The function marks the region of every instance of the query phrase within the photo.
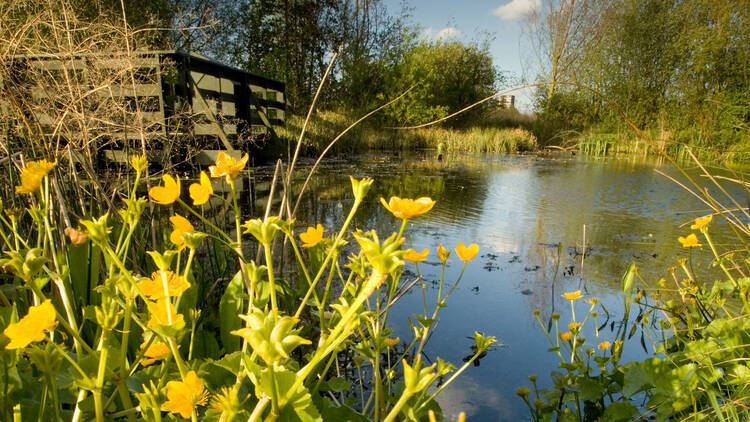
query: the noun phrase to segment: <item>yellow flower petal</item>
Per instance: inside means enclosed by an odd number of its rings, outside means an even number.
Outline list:
[[[173,203],[180,197],[181,187],[179,176],[176,180],[170,175],[165,174],[161,177],[165,185],[152,187],[149,191],[149,195],[153,201],[159,204],[166,205]]]
[[[307,228],[306,232],[300,233],[299,238],[303,242],[302,247],[312,247],[320,243],[323,238],[324,228],[321,224],[317,224],[316,228],[310,227]]]
[[[144,352],[144,358],[141,362],[141,366],[146,366],[150,365],[159,360],[167,359],[170,355],[170,350],[168,346],[164,343],[158,341],[154,341]],[[141,349],[145,348],[146,343],[141,345]]]
[[[578,291],[566,293],[565,293],[561,296],[572,301],[580,298],[583,297],[580,290],[578,290]]]
[[[449,257],[450,253],[442,244],[439,244],[437,252],[437,255],[440,260],[444,262],[447,261],[448,257]]]
[[[184,418],[190,418],[196,405],[204,406],[207,402],[209,393],[205,390],[203,382],[194,371],[190,371],[185,377],[184,381],[169,381],[166,386],[168,399],[163,406],[164,410],[174,413],[178,413]]]
[[[700,247],[701,245],[698,241],[697,237],[693,232],[686,237],[679,237],[678,240],[682,245],[682,246],[687,248],[692,247]]]
[[[228,183],[229,181],[236,178],[245,167],[249,158],[248,154],[246,154],[238,161],[225,152],[221,151],[217,157],[216,164],[209,167],[210,175],[215,178],[225,176]]]
[[[573,337],[571,332],[564,332],[559,334],[560,339],[564,341],[570,341],[572,338]]]
[[[568,327],[570,331],[574,331],[578,329],[580,327],[580,323],[574,322],[570,322],[572,323],[569,323]]]
[[[392,347],[396,345],[400,342],[400,338],[398,337],[394,338],[386,338],[383,340],[384,344],[388,347]]]
[[[49,299],[37,306],[33,306],[29,308],[28,314],[16,323],[11,324],[2,332],[11,340],[5,349],[17,349],[25,347],[31,343],[44,340],[45,336],[45,332],[53,328],[56,324],[56,310]]]
[[[426,248],[421,252],[417,252],[413,249],[409,249],[404,252],[403,259],[407,261],[415,263],[425,261],[428,254],[429,254],[429,250]]]
[[[711,221],[713,216],[714,215],[711,214],[701,217],[695,219],[695,223],[691,226],[691,229],[695,230],[696,229],[701,229],[707,226]]]
[[[611,344],[610,342],[606,341],[605,341],[598,344],[598,348],[601,350],[605,350],[610,348]]]
[[[195,230],[192,224],[186,218],[176,214],[170,218],[170,222],[173,224],[174,228],[170,235],[170,241],[176,245],[180,247],[184,245],[184,241],[182,235],[186,233],[193,233]]]
[[[143,294],[150,298],[155,300],[162,299],[168,296],[174,297],[179,296],[183,293],[190,287],[190,283],[183,277],[170,271],[157,271],[152,274],[151,278],[141,280],[137,285]],[[166,295],[164,285],[166,280],[167,290]]]
[[[155,302],[150,302],[147,306],[150,316],[147,326],[148,328],[158,325],[163,325],[167,326],[173,324],[183,321],[183,315],[178,313],[173,305],[165,297]]]
[[[20,175],[21,181],[21,185],[16,186],[15,190],[17,194],[31,194],[40,188],[42,181],[55,166],[58,161],[50,162],[45,159],[41,160],[27,162]]]
[[[428,212],[434,206],[435,201],[428,197],[421,197],[415,200],[406,198],[402,199],[394,196],[386,203],[385,199],[381,197],[380,200],[383,206],[397,218],[402,219],[408,219]]]
[[[203,171],[201,171],[200,176],[200,182],[191,184],[189,188],[189,194],[195,206],[202,205],[206,203],[214,192],[211,182],[207,174]]]
[[[458,256],[462,261],[467,262],[473,259],[477,255],[478,251],[478,244],[472,244],[467,248],[462,242],[458,242],[456,249],[456,252]]]

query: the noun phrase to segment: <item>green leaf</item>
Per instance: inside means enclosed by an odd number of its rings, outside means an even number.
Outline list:
[[[621,367],[620,370],[625,372],[622,394],[628,398],[632,396],[636,393],[652,386],[652,381],[648,373],[643,368],[640,362],[631,362]]]
[[[354,410],[348,406],[334,406],[329,398],[317,394],[313,399],[313,403],[319,411],[321,416],[324,421],[335,421],[358,422],[369,422],[369,419]],[[354,399],[354,404],[359,404],[359,401],[352,397],[347,397],[347,402],[350,399]]]
[[[431,326],[434,321],[434,319],[428,318],[420,315],[414,314],[415,319],[425,328],[429,328]]]
[[[93,290],[99,283],[100,272],[99,272],[101,257],[100,249],[91,242],[87,242],[79,246],[71,245],[68,249],[68,261],[70,269],[70,278],[73,294],[70,298],[75,301],[81,307],[89,305],[98,305],[100,302],[99,294]]]
[[[605,409],[602,420],[610,422],[629,421],[634,417],[637,412],[637,408],[628,401],[623,401],[621,402],[616,402],[612,403]]]
[[[322,422],[323,420],[312,400],[310,393],[303,385],[298,386],[295,391],[290,391],[297,378],[297,374],[281,367],[277,367],[272,374],[270,369],[266,368],[261,371],[259,383],[256,386],[256,395],[260,396],[260,392],[270,396],[272,389],[272,384],[274,381],[279,395],[289,397],[288,401],[284,407],[278,420],[281,422]]]
[[[604,392],[604,387],[598,379],[594,378],[585,377],[581,377],[576,381],[581,390],[580,399],[586,401],[597,401],[603,396]]]
[[[634,280],[637,268],[634,262],[629,265],[629,266],[627,271],[623,277],[622,282],[622,289],[623,293],[627,294],[631,288]]]
[[[198,286],[192,272],[189,272],[188,275],[187,280],[190,284],[190,286],[181,296],[179,305],[178,312],[184,315],[187,315],[189,311],[197,308],[198,292]]]
[[[222,368],[225,369],[232,374],[238,374],[241,368],[241,358],[243,354],[241,351],[237,351],[230,354],[226,354],[219,360],[213,362],[213,364]]]
[[[219,304],[220,322],[220,336],[223,348],[225,353],[230,353],[240,349],[240,337],[231,334],[231,331],[241,328],[242,322],[238,316],[243,310],[243,298],[245,295],[242,274],[238,271],[228,284]]]
[[[337,392],[345,391],[349,389],[351,385],[348,381],[340,377],[334,377],[326,381],[328,387],[330,391]]]
[[[195,334],[193,345],[193,359],[216,358],[220,355],[220,347],[213,333],[206,330],[198,330]],[[189,342],[189,336],[186,337]]]

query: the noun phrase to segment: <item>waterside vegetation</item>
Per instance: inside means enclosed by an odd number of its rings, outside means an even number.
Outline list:
[[[293,219],[271,215],[242,222],[234,183],[249,159],[220,154],[209,175],[229,185],[228,196],[214,193],[206,173],[188,187],[190,200],[185,199],[179,176],[164,174],[161,184],[147,190],[151,201],[168,211],[171,231],[161,224],[166,242],[144,251],[132,239],[138,234],[148,200],[142,195],[142,176],[149,163],[144,156],[131,157],[134,182],[116,213],[80,219],[80,224],[61,233],[58,207],[52,202],[51,181],[58,163],[45,160],[27,162],[21,170],[15,191],[26,210],[4,208],[0,220],[3,289],[0,295],[0,363],[4,377],[0,408],[4,420],[173,420],[355,420],[422,420],[442,417],[434,398],[496,340],[474,332],[476,354],[458,368],[438,358],[431,366],[422,361],[422,353],[438,315],[462,278],[447,283],[441,278],[436,297],[430,297],[423,279],[401,280],[405,261],[418,265],[430,251],[402,250],[407,221],[428,212],[436,203],[429,198],[380,200],[385,208],[398,220],[397,232],[382,239],[373,231],[351,231],[349,225],[374,181],[351,179],[352,208],[339,228],[324,228],[320,223],[299,233]],[[217,249],[230,253],[236,273],[224,286],[217,307],[201,301],[212,281],[194,269],[198,260]],[[392,337],[388,322],[389,310],[401,294],[415,285],[422,290],[424,308],[415,314],[411,339]],[[201,209],[210,200],[226,201],[234,213],[234,229],[226,232],[210,222]],[[282,243],[294,251],[293,277],[282,279],[279,264]],[[478,246],[459,243],[454,251],[464,268],[478,254]],[[444,266],[453,254],[441,245],[435,253]],[[144,264],[136,256],[149,256]]]

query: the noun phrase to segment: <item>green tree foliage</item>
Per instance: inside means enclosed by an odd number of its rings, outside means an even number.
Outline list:
[[[207,55],[220,58],[242,68],[286,81],[288,99],[293,112],[304,112],[310,104],[332,54],[339,54],[320,103],[321,107],[343,109],[361,114],[400,94],[412,86],[417,86],[406,98],[390,108],[385,117],[389,123],[400,124],[422,123],[460,109],[494,92],[498,76],[489,53],[487,41],[467,43],[420,39],[418,27],[409,23],[409,10],[405,9],[398,15],[390,13],[379,0],[349,1],[315,0],[243,0],[231,19],[235,25],[222,43],[213,43],[204,51]],[[476,118],[484,109],[478,109],[462,117],[466,120]]]
[[[423,123],[446,116],[492,94],[502,77],[494,68],[487,41],[467,44],[455,41],[435,41],[423,40],[406,53],[403,61],[397,65],[384,92],[391,97],[396,96],[414,86],[405,98],[387,109],[386,114],[389,118],[399,124],[410,125]],[[457,124],[474,120],[487,109],[479,107],[463,114],[450,122]]]
[[[536,39],[547,40],[547,44],[559,46],[554,40],[561,37],[572,46],[573,56],[566,56],[565,65],[553,79],[547,70],[539,75],[539,80],[561,82],[552,98],[540,89],[537,106],[543,117],[577,127],[595,124],[618,126],[623,124],[621,117],[607,102],[612,103],[634,122],[643,127],[663,128],[675,134],[680,132],[701,133],[703,139],[712,137],[716,146],[725,147],[740,140],[749,123],[750,86],[750,5],[748,1],[714,0],[623,0],[607,1],[597,0],[574,2],[549,0],[549,12],[534,22],[541,23],[541,34],[535,34]],[[563,10],[573,16],[590,16],[562,32],[553,17],[564,15]],[[542,69],[552,69],[557,56],[541,45],[536,47],[542,60]],[[565,84],[570,82],[588,86],[598,91],[601,95]]]

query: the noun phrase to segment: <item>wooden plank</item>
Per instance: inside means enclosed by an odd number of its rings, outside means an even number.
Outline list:
[[[130,162],[130,158],[134,155],[140,154],[140,150],[104,150],[104,158],[108,161],[123,164],[127,164]],[[146,154],[147,160],[154,162],[160,162],[164,155],[164,151],[160,149],[147,149]]]
[[[241,159],[243,155],[244,155],[242,151],[236,150],[229,151],[217,150],[201,150],[195,157],[195,163],[202,166],[206,166],[215,164],[217,158],[219,153],[223,152],[227,154],[231,157],[237,160]]]
[[[216,127],[218,135],[222,143],[228,151],[235,151],[235,148],[231,144],[226,134],[217,120],[215,115],[206,103],[204,99],[201,95],[199,89],[192,76],[192,72],[188,72],[188,76],[190,79],[190,84],[192,85],[194,98],[195,99],[202,103],[205,109],[204,112],[211,122]]]

